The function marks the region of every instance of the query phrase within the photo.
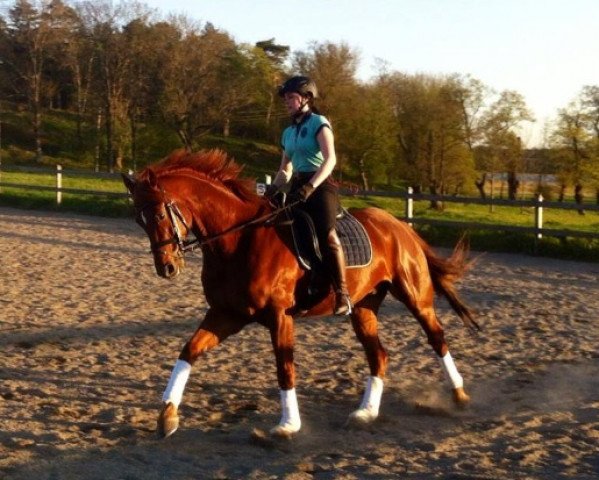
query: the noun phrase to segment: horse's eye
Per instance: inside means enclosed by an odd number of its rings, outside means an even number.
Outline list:
[[[156,220],[159,222],[163,220],[166,216],[165,212],[161,212],[156,214]]]

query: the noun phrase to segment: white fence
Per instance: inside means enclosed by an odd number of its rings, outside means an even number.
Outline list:
[[[384,192],[370,191],[366,192],[341,190],[341,195],[357,197],[387,197],[404,199],[405,203],[404,216],[400,218],[410,224],[423,224],[465,229],[474,229],[519,232],[533,234],[538,240],[544,236],[562,237],[599,238],[599,232],[564,229],[552,229],[543,227],[544,209],[581,210],[599,212],[599,205],[586,204],[580,205],[574,203],[558,202],[546,202],[540,194],[535,200],[515,200],[487,199],[468,197],[416,194],[409,188],[404,192]],[[534,216],[530,227],[491,223],[454,221],[424,218],[418,218],[414,216],[413,201],[434,201],[448,203],[473,204],[494,206],[527,207],[534,209]],[[56,192],[56,202],[59,206],[62,201],[62,194],[76,194],[128,199],[129,195],[124,186],[122,192],[66,188],[62,186],[63,176],[97,178],[107,178],[120,179],[120,173],[103,173],[75,170],[63,170],[59,164],[56,169],[42,168],[4,167],[5,171],[38,174],[51,174],[56,176],[55,186],[48,186],[21,184],[2,181],[2,172],[0,172],[0,192],[3,187],[7,187],[26,190],[49,191]]]
[[[55,186],[23,184],[2,181],[2,173],[0,170],[0,193],[3,187],[36,191],[47,191],[54,192],[56,196],[56,205],[62,204],[62,193],[121,198],[126,199],[129,195],[123,184],[123,192],[116,192],[97,190],[66,188],[62,186],[63,182],[63,176],[77,177],[98,178],[121,179],[121,173],[103,173],[78,170],[63,170],[62,165],[57,165],[55,169],[47,168],[42,168],[22,167],[12,166],[8,168],[3,167],[5,172],[13,172],[33,174],[43,174],[55,176]],[[129,174],[134,174],[130,169]]]

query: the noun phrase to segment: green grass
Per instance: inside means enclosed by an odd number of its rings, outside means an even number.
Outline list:
[[[477,223],[497,224],[513,226],[534,227],[534,207],[494,206],[492,213],[488,205],[465,204],[445,202],[444,211],[430,209],[430,202],[426,201],[414,201],[413,214],[415,218],[420,218]],[[582,231],[599,232],[599,212],[587,211],[584,216],[579,214],[574,210],[563,210],[544,208],[544,220],[543,224],[544,228],[579,230]],[[382,197],[344,197],[341,202],[348,208],[354,207],[359,208],[370,206],[382,208],[398,217],[405,217],[405,200],[396,198]]]
[[[473,250],[482,251],[513,252],[586,261],[599,262],[599,240],[578,238],[557,238],[546,235],[541,239],[536,239],[534,235],[517,232],[425,225],[415,225],[418,231],[431,245],[453,247],[464,234]],[[534,209],[530,207],[518,207],[494,206],[494,211],[490,212],[488,205],[480,205],[453,203],[446,202],[444,211],[432,210],[428,201],[416,201],[414,205],[414,217],[451,221],[484,223],[497,225],[534,227]],[[544,228],[567,229],[599,233],[599,212],[588,212],[584,215],[580,215],[574,210],[561,210],[544,208]],[[342,197],[342,204],[348,208],[360,208],[368,206],[380,207],[401,219],[405,214],[405,203],[403,199],[379,197]]]
[[[464,233],[468,238],[473,250],[515,252],[590,261],[599,261],[599,240],[569,238],[557,239],[546,235],[539,241],[531,234],[469,228],[465,229],[425,225],[416,225],[417,230],[432,245],[452,247]],[[63,193],[62,205],[56,205],[55,193],[3,187],[0,196],[0,205],[32,209],[73,212],[83,214],[119,217],[132,215],[131,205],[126,199]],[[444,211],[430,210],[428,201],[416,201],[414,205],[414,217],[422,218],[532,227],[534,224],[534,209],[529,207],[517,207],[495,206],[493,212],[489,212],[489,206],[446,202]],[[581,216],[574,210],[544,209],[545,227],[549,228],[578,230],[595,232],[599,231],[599,212],[588,212]],[[404,217],[406,203],[403,199],[384,197],[342,197],[342,204],[346,207],[357,207],[375,206],[386,210],[397,217]],[[125,189],[120,179],[104,179],[81,177],[69,177],[66,172],[63,176],[63,187],[68,188],[124,193]],[[55,176],[50,174],[34,174],[15,172],[2,172],[2,181],[35,185],[55,186]],[[253,170],[257,176],[262,175],[257,167]]]

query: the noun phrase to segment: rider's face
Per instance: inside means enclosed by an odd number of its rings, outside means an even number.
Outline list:
[[[304,100],[302,96],[297,93],[293,92],[291,93],[285,93],[284,98],[284,102],[289,114],[293,115],[299,112],[303,107]]]

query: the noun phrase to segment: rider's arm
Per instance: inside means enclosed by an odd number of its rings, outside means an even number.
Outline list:
[[[334,136],[332,130],[327,127],[323,127],[319,132],[316,137],[323,155],[324,161],[320,167],[315,173],[310,182],[316,189],[332,172],[336,164],[336,157],[334,143]]]
[[[274,185],[278,188],[280,188],[288,183],[291,178],[292,172],[293,170],[291,161],[283,151],[280,167],[272,183]]]

